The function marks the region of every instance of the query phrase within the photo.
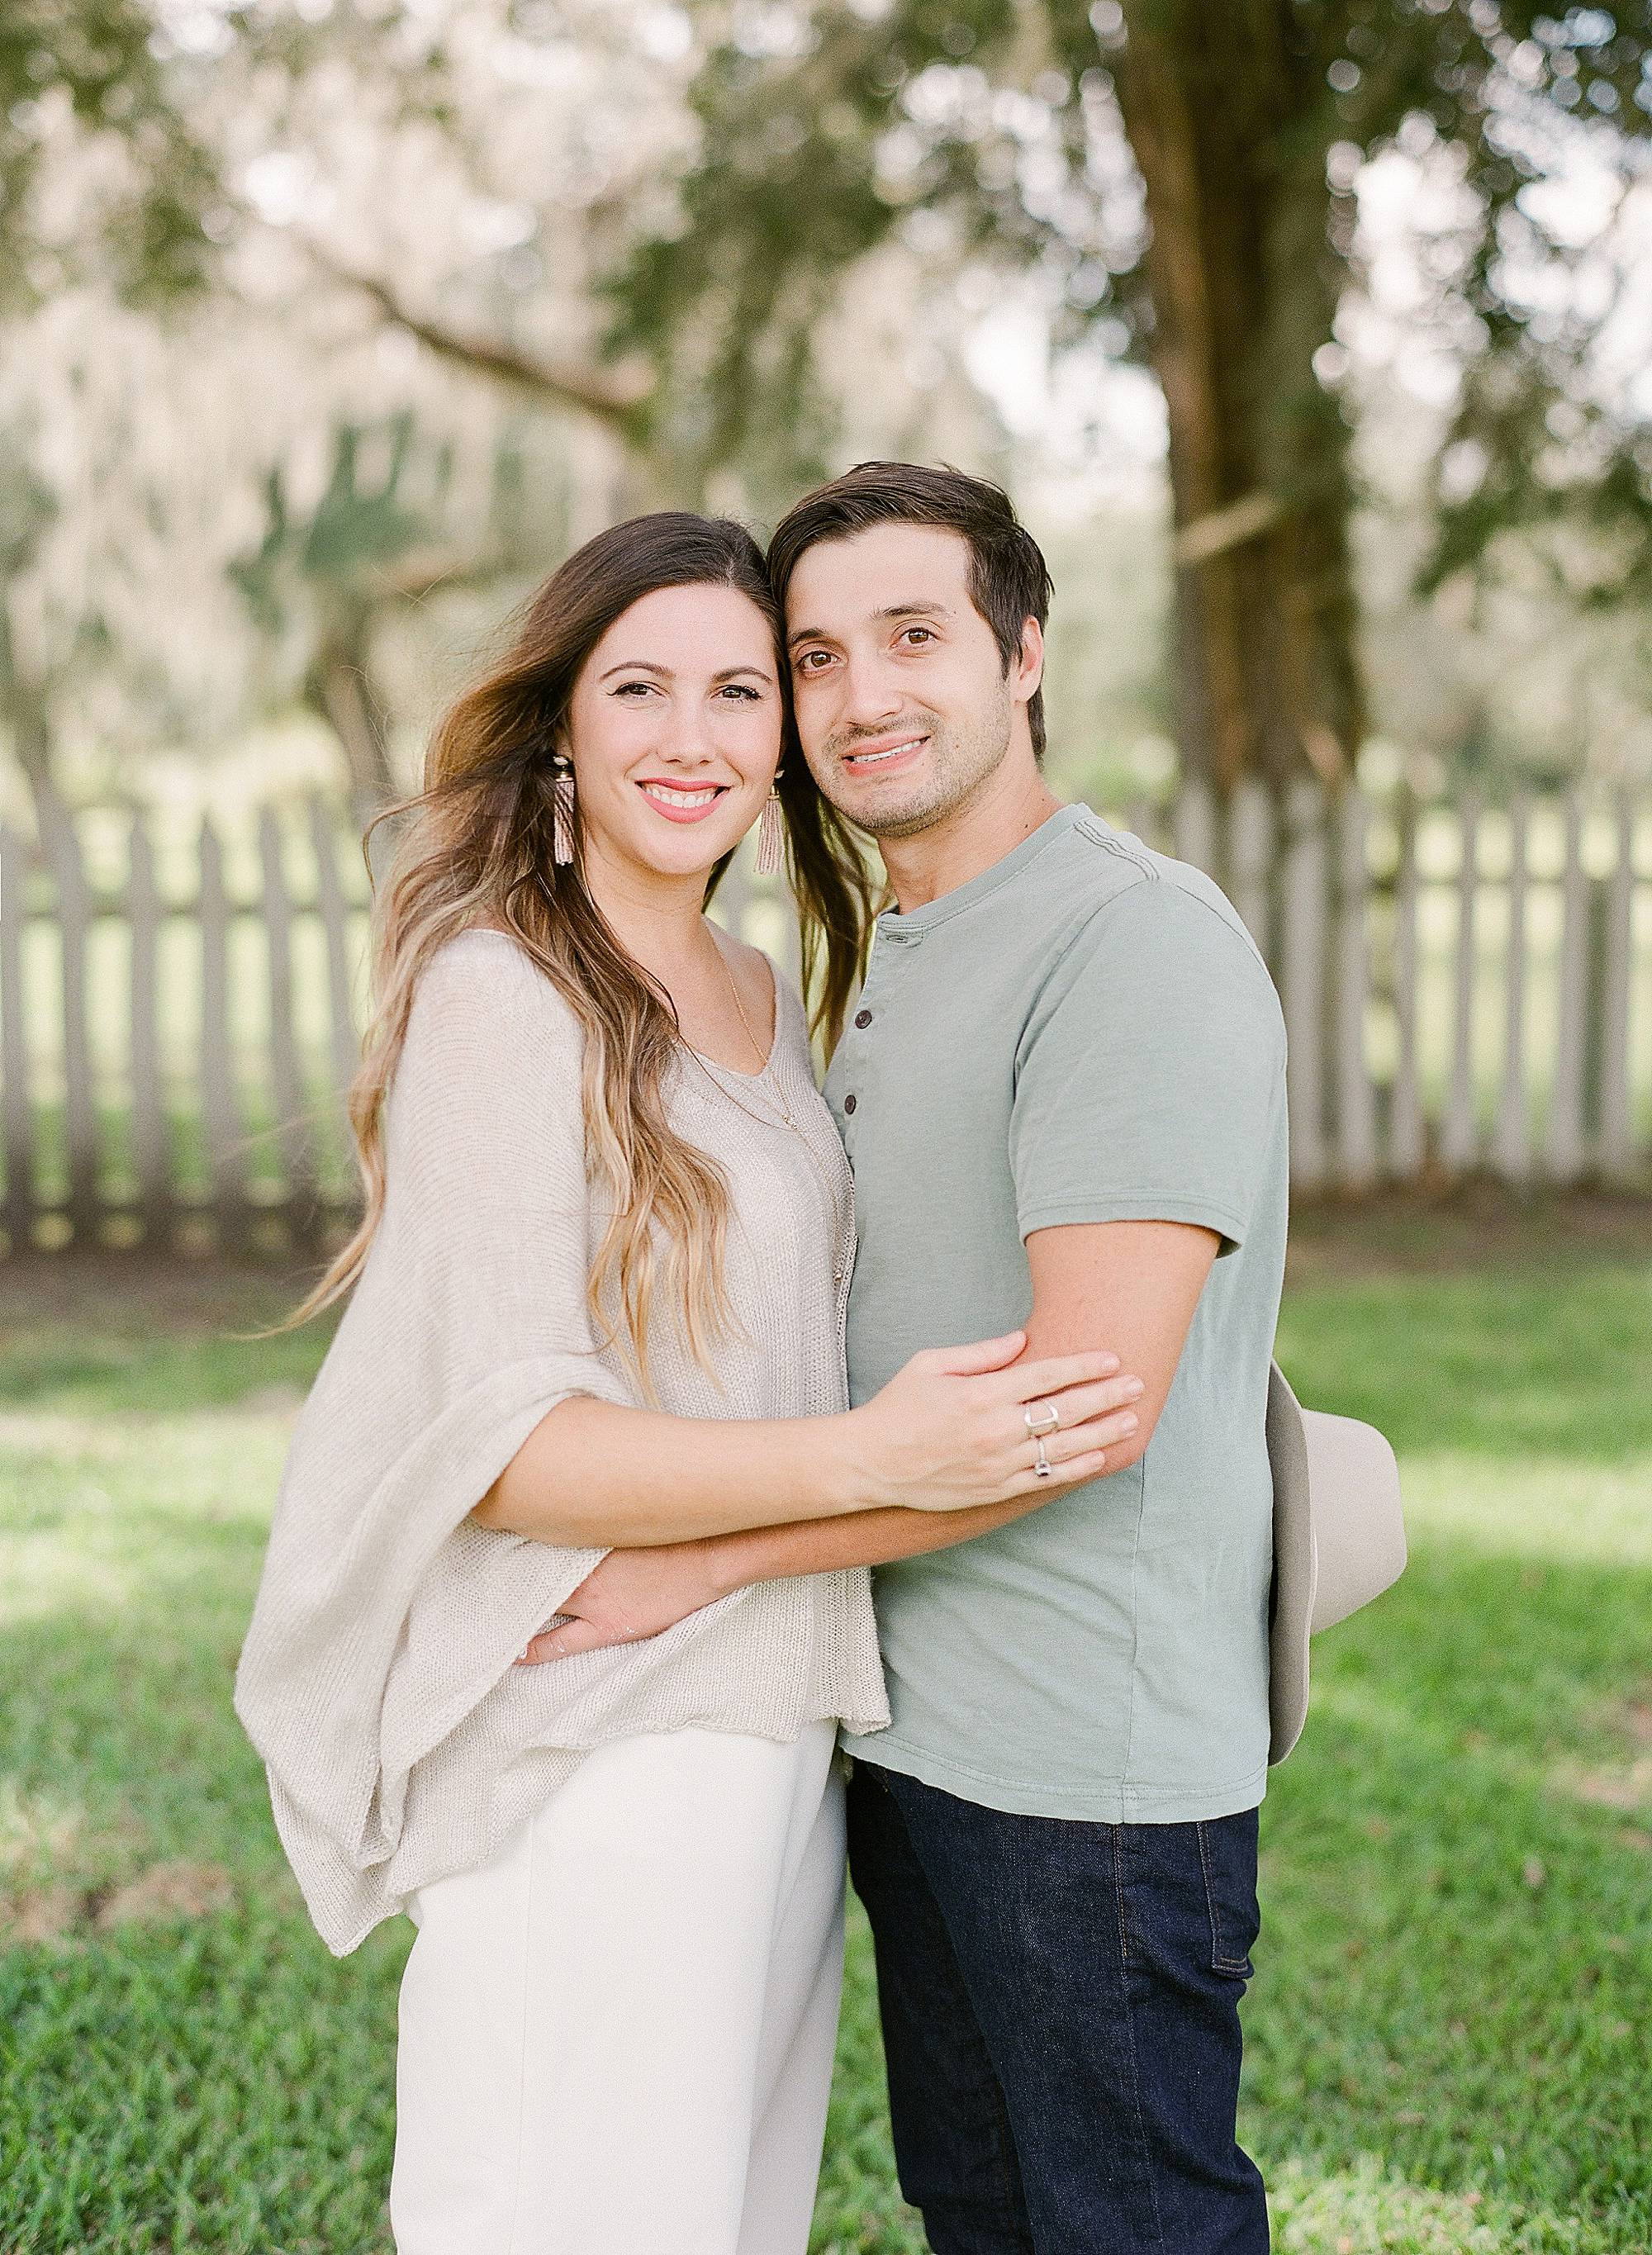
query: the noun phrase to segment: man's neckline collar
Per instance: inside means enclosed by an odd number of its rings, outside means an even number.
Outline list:
[[[1059,807],[1024,839],[972,879],[910,911],[885,910],[877,920],[879,931],[891,938],[916,937],[976,904],[1017,875],[1091,811],[1086,805],[1068,804]]]

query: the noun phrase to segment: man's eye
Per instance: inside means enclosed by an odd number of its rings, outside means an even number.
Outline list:
[[[810,650],[800,654],[795,662],[798,672],[812,672],[820,671],[825,664],[830,662],[830,654],[820,650]]]
[[[918,638],[924,642],[935,639],[931,630],[919,626],[914,626],[903,630],[901,639],[910,642],[914,638]]]

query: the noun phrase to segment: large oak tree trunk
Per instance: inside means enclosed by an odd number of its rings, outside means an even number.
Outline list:
[[[1317,60],[1294,48],[1285,0],[1124,0],[1126,41],[1110,58],[1124,121],[1144,184],[1152,237],[1146,264],[1153,310],[1152,360],[1167,402],[1176,534],[1177,684],[1183,770],[1227,792],[1246,776],[1279,784],[1310,770],[1335,783],[1349,774],[1365,726],[1348,541],[1347,429],[1335,401],[1316,379],[1311,357],[1330,337],[1338,269],[1328,242],[1325,90]]]

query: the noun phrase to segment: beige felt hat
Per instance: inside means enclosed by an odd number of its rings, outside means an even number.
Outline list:
[[[1303,1409],[1276,1361],[1271,1366],[1265,1431],[1274,1480],[1274,1573],[1270,1615],[1270,1766],[1283,1761],[1301,1735],[1309,1704],[1310,1638],[1369,1602],[1396,1581],[1407,1561],[1398,1469],[1391,1445],[1375,1428],[1347,1417]]]

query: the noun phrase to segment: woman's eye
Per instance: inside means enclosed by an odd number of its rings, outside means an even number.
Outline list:
[[[752,685],[741,684],[725,684],[719,694],[736,699],[755,702],[760,701],[760,692]]]
[[[629,697],[633,692],[641,692],[643,696],[653,695],[654,685],[640,680],[635,680],[619,684],[612,693],[617,697]]]

